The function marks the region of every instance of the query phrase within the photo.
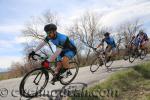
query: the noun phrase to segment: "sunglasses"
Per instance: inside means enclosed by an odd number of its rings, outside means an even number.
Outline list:
[[[53,31],[49,31],[45,33],[47,33],[47,35],[48,35],[52,33],[53,33]]]

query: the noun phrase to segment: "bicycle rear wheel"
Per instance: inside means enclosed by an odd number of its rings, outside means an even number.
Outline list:
[[[105,65],[107,68],[107,69],[112,65],[113,61],[114,61],[112,57],[111,57],[109,61],[105,61]]]
[[[63,85],[67,85],[73,81],[77,75],[78,73],[79,67],[77,63],[75,62],[69,62],[70,67],[66,72],[59,76],[62,77],[60,79],[60,83]]]
[[[98,56],[97,58],[95,58],[92,62],[90,66],[90,71],[93,73],[97,71],[100,66],[102,66],[101,62],[102,64],[102,62]]]
[[[129,50],[127,49],[125,49],[123,56],[124,61],[125,60],[128,60],[129,58]]]
[[[146,57],[147,53],[147,49],[142,49],[140,53],[140,59],[142,59],[142,60]]]
[[[124,55],[123,58],[124,60],[128,60],[129,58],[129,56],[128,55]]]
[[[131,53],[129,55],[129,62],[132,63],[133,63],[136,57],[136,55],[132,50]]]
[[[46,86],[48,82],[49,78],[49,75],[47,70],[43,68],[39,68],[35,69],[26,74],[23,78],[20,84],[19,91],[21,96],[26,97],[32,98],[33,97],[37,97],[42,91]]]

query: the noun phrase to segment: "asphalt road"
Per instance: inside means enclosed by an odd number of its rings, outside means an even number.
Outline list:
[[[48,83],[45,89],[42,93],[43,96],[42,96],[35,98],[30,99],[22,97],[19,94],[19,85],[21,81],[22,77],[21,78],[17,78],[6,80],[0,81],[0,100],[51,100],[51,98],[59,98],[60,100],[60,96],[58,92],[58,91],[68,89],[68,90],[75,89],[81,89],[92,86],[98,83],[99,82],[101,82],[108,78],[112,73],[114,73],[119,70],[126,69],[133,66],[138,64],[143,63],[146,61],[150,61],[150,55],[146,55],[148,56],[143,60],[137,59],[132,63],[129,63],[127,59],[127,61],[121,60],[116,61],[112,64],[111,71],[107,71],[105,67],[103,66],[98,69],[95,73],[91,73],[90,70],[89,66],[81,68],[80,68],[77,76],[74,81],[70,85],[66,86],[61,85],[59,82],[55,83],[55,85],[50,85],[52,84]],[[63,96],[64,94],[64,92],[60,92],[62,93]],[[65,99],[64,97],[63,99]],[[30,86],[29,87],[30,89]]]

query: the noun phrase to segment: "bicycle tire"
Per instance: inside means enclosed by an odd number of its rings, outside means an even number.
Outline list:
[[[96,57],[98,58],[95,58],[92,62],[90,66],[90,71],[93,73],[97,71],[100,66],[100,60],[99,59],[101,58]],[[97,64],[99,65],[94,65]],[[97,61],[99,62],[96,62]],[[97,68],[94,68],[95,67]]]
[[[78,73],[79,67],[77,63],[73,61],[68,63],[71,65],[71,64],[75,64],[75,67],[73,67],[69,66],[72,67],[68,70],[71,70],[75,68],[75,73],[72,78],[65,82],[63,79],[65,78],[62,78],[59,80],[62,85],[67,85],[73,81],[77,75]]]
[[[125,61],[129,59],[129,56],[128,55],[126,56],[127,55],[123,56],[123,58]]]
[[[113,61],[112,56],[108,62],[106,60],[105,62],[105,66],[107,69],[112,65]]]
[[[142,49],[140,53],[140,59],[142,59],[142,60],[146,57],[147,53],[147,49],[142,50],[144,49]]]
[[[49,75],[47,70],[44,68],[37,68],[33,70],[26,74],[23,78],[20,84],[19,89],[20,95],[24,97],[30,98],[37,97],[42,91],[43,89],[44,91],[44,87],[45,88],[47,84],[49,79]],[[41,71],[43,73],[42,76],[44,73],[45,77],[45,81],[43,85],[40,89],[41,90],[39,90],[32,94],[29,94],[29,90],[28,93],[25,89],[25,85],[26,81],[32,73],[37,72],[35,71]],[[36,77],[37,79],[37,76]]]
[[[123,59],[126,60],[130,59],[129,58],[129,51],[125,51],[125,54],[123,55]]]
[[[129,55],[129,62],[132,63],[133,63],[136,58],[135,54],[131,53]]]

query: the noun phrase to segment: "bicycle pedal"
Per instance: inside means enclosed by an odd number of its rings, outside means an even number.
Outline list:
[[[70,70],[68,70],[67,73],[68,76],[71,76],[72,74]]]
[[[104,63],[100,63],[99,66],[102,66],[103,64]]]
[[[60,77],[63,78],[67,78],[68,76],[67,77],[67,72],[65,72],[61,74]]]
[[[53,85],[55,85],[55,82],[59,81],[59,76],[55,77],[56,78],[52,77],[54,78],[49,82]]]
[[[48,83],[52,83],[50,84],[55,85],[55,82],[57,82],[52,80]]]
[[[51,84],[54,85],[55,85],[55,82],[54,81],[50,81]]]
[[[61,75],[60,76],[64,78],[69,78],[67,77],[72,75],[73,74],[69,71],[67,71]]]

